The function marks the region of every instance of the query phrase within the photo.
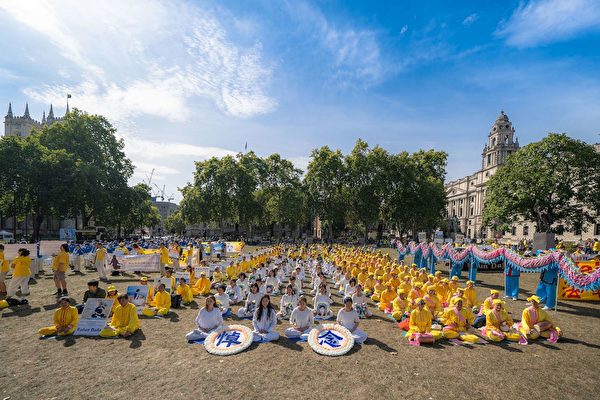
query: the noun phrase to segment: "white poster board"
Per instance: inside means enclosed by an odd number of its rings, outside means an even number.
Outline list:
[[[126,293],[130,302],[135,305],[139,315],[145,306],[147,306],[148,300],[147,301],[149,286],[145,285],[136,285],[134,286],[127,286]]]
[[[60,252],[60,246],[66,242],[58,240],[51,241],[47,240],[44,240],[40,241],[40,256],[45,257],[56,255]]]
[[[186,280],[185,281],[188,285],[190,284],[189,273],[186,271],[179,271],[174,274],[176,281],[176,286],[177,286],[182,278]]]
[[[112,299],[89,298],[86,303],[83,311],[79,319],[77,327],[73,335],[86,336],[99,336],[100,332],[106,325],[114,300]]]
[[[11,261],[15,259],[18,255],[18,249],[24,248],[30,251],[29,258],[35,259],[37,252],[37,244],[5,244],[4,255],[5,259]]]
[[[130,255],[116,256],[120,266],[122,270],[127,271],[132,271],[155,272],[160,271],[160,254],[144,254],[142,255]]]

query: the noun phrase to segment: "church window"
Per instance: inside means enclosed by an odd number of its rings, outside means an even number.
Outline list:
[[[525,225],[524,227],[523,225],[523,235],[526,236],[529,234],[529,226]]]
[[[496,144],[496,138],[493,138],[492,141],[492,146],[495,146]]]

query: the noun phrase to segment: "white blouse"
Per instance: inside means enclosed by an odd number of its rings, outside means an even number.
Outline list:
[[[202,308],[199,312],[195,320],[196,324],[201,330],[205,330],[215,328],[223,324],[223,320],[221,312],[218,308],[214,307],[212,311],[208,311],[206,308]]]
[[[313,315],[312,311],[307,306],[303,311],[297,306],[292,312],[290,318],[290,323],[298,327],[305,327],[310,328],[314,323]]]
[[[355,325],[360,322],[359,316],[356,310],[353,309],[349,312],[342,308],[338,313],[337,318],[337,322],[341,325],[348,329],[352,329]]]

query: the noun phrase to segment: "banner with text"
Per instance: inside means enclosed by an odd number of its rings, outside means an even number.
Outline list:
[[[122,270],[127,271],[132,271],[155,272],[160,271],[160,254],[144,254],[142,255],[131,255],[117,256],[117,259]]]
[[[78,322],[78,324],[74,334],[81,336],[99,336],[100,332],[106,325],[114,301],[113,299],[89,298],[86,303],[83,311]]]
[[[564,279],[560,278],[558,292],[558,299],[563,300],[590,301],[596,301],[600,300],[600,290],[596,291],[584,291],[576,289],[566,283]],[[600,262],[590,261],[580,261],[575,264],[580,268],[581,273],[590,274],[599,269],[600,269]]]

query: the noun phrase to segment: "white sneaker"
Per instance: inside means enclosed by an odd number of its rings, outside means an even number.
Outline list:
[[[545,306],[541,309],[544,310],[549,310],[552,308],[547,307],[549,306]]]
[[[513,297],[512,299],[513,301],[517,301],[519,299],[517,297]]]

